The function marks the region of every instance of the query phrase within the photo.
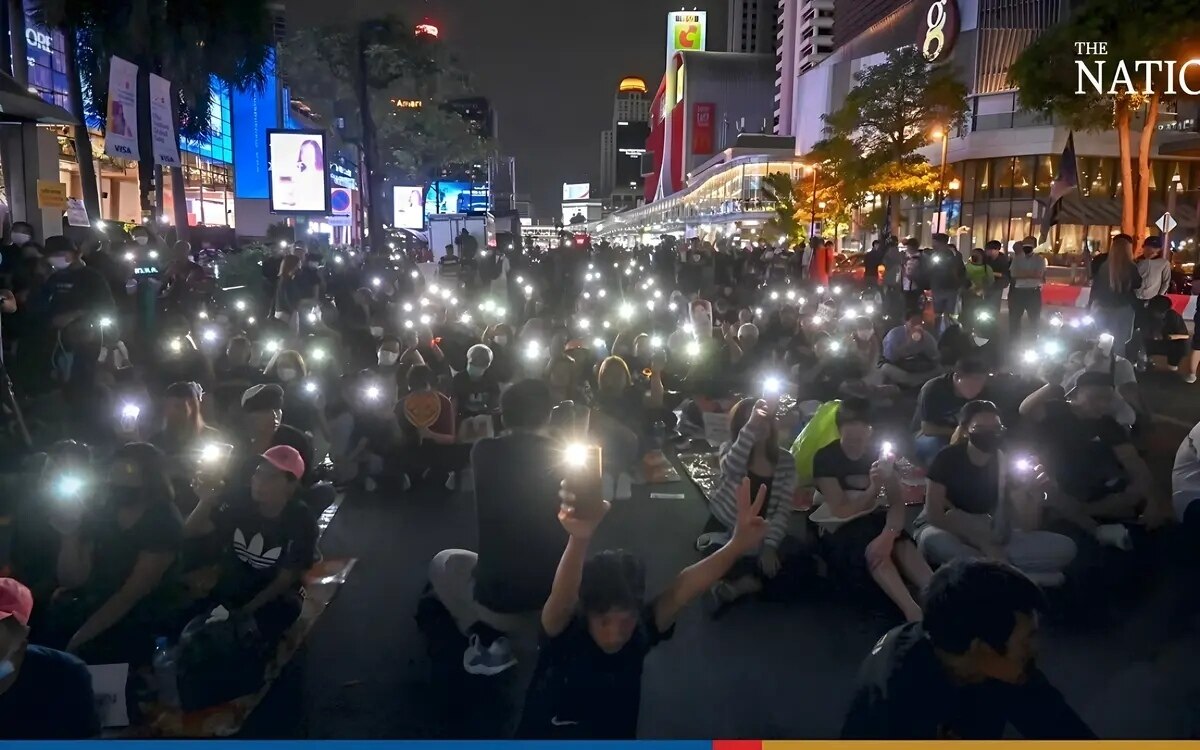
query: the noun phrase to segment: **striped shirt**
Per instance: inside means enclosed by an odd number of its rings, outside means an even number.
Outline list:
[[[765,434],[754,434],[749,421],[733,441],[722,445],[720,452],[721,475],[709,501],[711,513],[731,532],[735,527],[737,518],[737,491],[742,481],[747,477],[749,460],[754,446]],[[776,549],[787,534],[796,482],[794,459],[788,451],[780,448],[771,485],[771,492],[764,509],[764,515],[769,527],[763,544]],[[768,426],[764,423],[759,432],[765,433]]]

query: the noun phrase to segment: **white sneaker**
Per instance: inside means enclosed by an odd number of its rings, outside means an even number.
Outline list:
[[[452,472],[448,476],[448,477],[445,483],[445,488],[450,491],[455,491],[457,487],[456,474]]]
[[[515,665],[517,661],[507,638],[501,637],[484,649],[477,634],[471,634],[468,646],[464,652],[463,661],[464,670],[470,674],[482,676],[493,676],[501,673]]]
[[[1182,377],[1184,382],[1189,384],[1193,384],[1197,382],[1197,376],[1193,373],[1188,373]]]
[[[367,493],[375,493],[378,487],[377,482],[373,478],[369,477],[364,480],[364,487]]]

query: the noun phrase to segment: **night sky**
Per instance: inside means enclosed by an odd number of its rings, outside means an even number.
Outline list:
[[[635,0],[391,0],[286,0],[288,22],[292,25],[384,14],[393,9],[415,24],[425,16],[440,27],[443,40],[452,47],[471,76],[478,93],[490,98],[499,115],[500,148],[516,158],[518,191],[531,195],[537,216],[551,218],[558,214],[562,182],[599,183],[599,132],[611,124],[613,93],[624,75],[641,75],[653,93],[665,69],[666,13],[684,7],[708,10],[708,50],[724,50],[727,0]]]

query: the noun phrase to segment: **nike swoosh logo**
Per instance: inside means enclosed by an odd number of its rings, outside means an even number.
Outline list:
[[[558,727],[573,726],[578,725],[579,722],[575,721],[565,721],[559,720],[557,716],[553,716],[550,721],[553,726]]]

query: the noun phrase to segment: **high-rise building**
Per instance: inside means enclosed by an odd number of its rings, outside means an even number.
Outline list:
[[[598,197],[606,201],[610,207],[621,208],[635,206],[642,193],[643,183],[640,159],[645,152],[649,129],[651,100],[644,79],[630,76],[621,80],[614,98],[612,126],[601,133],[601,159]]]
[[[775,47],[777,0],[729,0],[727,40],[727,51],[746,53],[767,53]]]
[[[835,10],[835,0],[799,0],[798,19],[796,27],[797,41],[798,72],[802,73],[816,65],[833,51],[833,34]]]
[[[794,112],[799,77],[817,65],[833,51],[833,39],[835,0],[778,0],[778,20],[776,40],[775,134],[792,135],[795,131]]]

